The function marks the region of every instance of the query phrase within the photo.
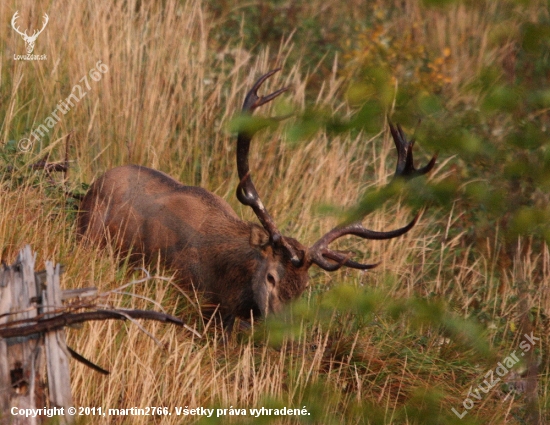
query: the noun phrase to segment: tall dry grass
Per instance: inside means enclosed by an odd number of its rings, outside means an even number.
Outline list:
[[[256,77],[280,65],[284,69],[261,88],[265,93],[288,84],[293,88],[284,99],[299,109],[309,102],[306,71],[297,63],[287,63],[293,44],[282,42],[278,51],[263,49],[257,56],[240,47],[218,45],[211,36],[224,21],[211,19],[206,6],[200,0],[152,2],[57,2],[21,0],[0,3],[0,15],[5,23],[19,9],[22,25],[38,26],[44,11],[51,17],[47,29],[38,38],[34,53],[49,55],[46,61],[13,61],[13,55],[25,52],[22,39],[7,25],[0,26],[0,46],[5,56],[0,63],[1,141],[18,140],[42,123],[100,59],[110,69],[64,117],[33,152],[17,156],[30,163],[50,151],[52,158],[62,159],[65,135],[74,132],[70,149],[71,168],[67,185],[74,189],[111,167],[135,162],[161,170],[190,185],[200,185],[226,199],[244,219],[255,220],[252,213],[239,205],[234,195],[237,181],[234,159],[236,144],[228,125]],[[470,354],[447,349],[436,331],[421,328],[422,347],[408,326],[382,317],[358,329],[336,314],[330,322],[297,323],[302,335],[275,347],[244,335],[224,346],[216,329],[208,328],[200,340],[190,332],[153,322],[142,325],[162,346],[131,323],[91,323],[69,332],[69,342],[76,351],[111,371],[108,377],[98,375],[80,364],[71,364],[72,389],[76,405],[121,408],[156,406],[204,406],[256,408],[272,399],[312,410],[311,423],[336,423],[353,418],[354,423],[368,423],[369,413],[356,406],[365,400],[385,412],[378,423],[413,423],[395,412],[422,387],[439,387],[446,395],[440,409],[459,408],[468,388],[488,367],[467,364]],[[257,188],[283,231],[309,245],[339,222],[338,217],[321,214],[321,205],[353,206],[367,187],[384,184],[392,173],[394,157],[392,143],[384,127],[375,137],[344,135],[330,138],[322,132],[299,144],[284,143],[284,129],[258,134],[250,157]],[[324,290],[344,282],[383,289],[391,297],[439,295],[464,308],[457,313],[466,317],[477,294],[500,315],[517,293],[513,282],[541,273],[547,283],[550,266],[548,251],[541,253],[545,267],[543,272],[519,261],[502,282],[496,282],[494,254],[472,260],[460,236],[448,232],[460,217],[459,210],[440,218],[426,210],[417,226],[404,237],[386,242],[350,241],[351,247],[365,253],[365,260],[382,262],[378,269],[367,274],[346,270],[335,273],[312,270],[312,288],[303,298],[312,305]],[[38,252],[38,264],[49,258],[67,265],[63,283],[67,287],[97,286],[102,292],[113,289],[130,279],[111,252],[80,245],[74,235],[74,216],[49,181],[38,174],[22,180],[24,169],[5,180],[0,192],[0,242],[3,260],[11,261],[26,242]],[[456,6],[449,11],[427,12],[413,0],[405,2],[414,22],[430,17],[418,35],[420,42],[450,46],[458,56],[452,74],[457,84],[465,82],[479,63],[503,57],[501,52],[487,41],[496,7],[489,2],[486,10]],[[110,297],[110,304],[136,308],[159,308],[182,317],[202,333],[205,329],[195,304],[186,300],[174,286],[155,279],[130,289],[131,295]],[[493,393],[472,415],[489,424],[515,423],[509,412],[522,402]],[[365,219],[366,226],[378,229],[394,228],[410,220],[411,212],[397,201]],[[316,104],[345,112],[346,106],[337,99],[345,83],[339,79],[335,69],[315,98]],[[173,416],[80,418],[85,423],[188,423],[199,419]],[[333,393],[325,405],[308,404],[313,390]],[[550,301],[546,292],[530,299],[531,305],[548,310]],[[441,179],[448,171],[444,157],[432,178]],[[288,106],[275,104],[260,111],[266,115]],[[336,0],[324,3],[323,10],[338,7]],[[298,419],[290,416],[275,423],[295,423]],[[472,45],[472,35],[483,41],[477,46]],[[156,272],[169,276],[161,267]],[[359,11],[359,2],[350,2]]]

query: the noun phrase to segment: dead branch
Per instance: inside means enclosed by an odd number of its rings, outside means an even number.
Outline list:
[[[143,319],[175,324],[180,326],[184,326],[183,321],[173,316],[167,314],[146,310],[132,310],[119,309],[115,310],[100,310],[88,312],[76,313],[65,313],[49,318],[40,320],[36,323],[31,325],[12,327],[14,326],[0,326],[0,337],[5,338],[28,336],[37,333],[53,331],[72,324],[81,323],[88,321],[96,321],[112,319],[125,320],[129,317],[133,319]]]

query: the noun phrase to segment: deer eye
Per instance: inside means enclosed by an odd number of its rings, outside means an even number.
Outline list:
[[[277,285],[276,284],[276,280],[273,274],[271,273],[267,273],[267,281],[273,286]]]

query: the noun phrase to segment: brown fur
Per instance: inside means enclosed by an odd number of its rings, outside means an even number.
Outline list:
[[[258,225],[240,220],[226,201],[202,188],[183,185],[164,173],[141,166],[130,165],[111,169],[93,183],[82,202],[77,222],[78,233],[94,243],[112,242],[120,251],[140,254],[148,261],[155,260],[159,253],[165,264],[176,272],[180,284],[188,289],[190,285],[206,294],[210,301],[219,306],[225,324],[230,330],[236,317],[248,319],[252,314],[256,317],[279,311],[284,303],[300,295],[307,286],[308,276],[307,271],[311,264],[307,257],[307,248],[294,239],[284,237],[301,257],[301,265],[297,267],[291,264],[287,251],[271,243],[265,230]]]

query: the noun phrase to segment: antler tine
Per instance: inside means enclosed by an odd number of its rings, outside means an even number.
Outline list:
[[[398,156],[397,164],[394,178],[399,177],[404,177],[409,179],[428,173],[434,166],[437,158],[437,154],[433,156],[429,163],[425,166],[419,169],[414,168],[413,153],[413,147],[415,142],[414,138],[408,141],[400,125],[395,126],[389,121],[389,125],[393,140],[397,150]]]
[[[339,226],[330,231],[320,239],[309,249],[311,260],[320,267],[328,271],[334,271],[343,266],[364,270],[376,267],[380,263],[370,264],[364,264],[349,260],[349,255],[328,249],[328,245],[340,237],[347,235],[353,235],[364,239],[377,240],[382,240],[394,238],[402,235],[409,231],[417,222],[419,215],[418,213],[411,222],[404,227],[390,231],[383,232],[375,231],[366,228],[359,222],[354,223],[344,226]],[[327,261],[327,258],[336,262]]]
[[[267,79],[277,72],[281,70],[281,68],[277,68],[265,74],[259,78],[247,94],[244,101],[242,111],[245,112],[252,112],[258,107],[272,100],[281,94],[289,89],[291,87],[285,87],[278,90],[266,96],[259,97],[257,94],[258,89],[260,88]]]
[[[18,27],[16,27],[16,21],[19,16],[18,13],[18,11],[16,11],[12,18],[11,25],[12,23],[12,26],[17,33],[23,36],[27,36],[26,31],[23,33],[20,31]]]
[[[356,269],[362,270],[366,270],[374,268],[378,266],[380,262],[368,264],[359,263],[350,259],[352,252],[346,253],[330,250],[327,249],[322,252],[321,261],[326,263],[321,267],[327,271],[334,271],[344,266]],[[325,259],[325,257],[332,260],[337,263],[331,263]]]
[[[236,194],[239,201],[244,205],[251,207],[264,228],[268,233],[271,241],[275,244],[281,244],[288,252],[291,258],[291,262],[296,266],[301,266],[301,261],[292,247],[286,242],[277,228],[273,219],[263,204],[251,179],[248,161],[249,150],[254,131],[247,130],[239,132],[237,146],[237,167],[240,180]],[[259,78],[247,94],[244,101],[242,109],[243,113],[251,113],[258,107],[273,100],[281,94],[289,89],[289,87],[285,87],[265,96],[258,96],[257,91],[267,79],[281,69],[279,68],[266,73]]]
[[[40,33],[44,30],[46,26],[49,21],[49,18],[47,14],[45,13],[43,17],[43,21],[44,20],[42,28],[39,30],[34,30],[33,32],[33,36],[31,37],[37,38]]]

